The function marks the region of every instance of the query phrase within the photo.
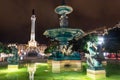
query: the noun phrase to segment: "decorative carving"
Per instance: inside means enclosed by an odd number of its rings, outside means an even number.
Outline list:
[[[63,45],[60,47],[60,51],[65,55],[70,55],[71,52],[72,54],[72,49],[73,45],[70,45],[68,48],[67,45]]]

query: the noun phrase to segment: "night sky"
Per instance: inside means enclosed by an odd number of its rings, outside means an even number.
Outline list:
[[[16,42],[19,43],[26,43],[29,41],[30,37],[30,33],[31,23],[30,18],[32,14],[32,9],[34,8],[37,19],[36,20],[36,40],[40,43],[44,43],[48,42],[48,38],[47,40],[46,37],[42,35],[45,30],[48,29],[53,28],[57,28],[59,25],[59,17],[54,11],[54,10],[57,6],[61,4],[61,0],[0,0],[0,41],[6,43],[12,43]],[[72,6],[74,10],[69,16],[69,24],[71,28],[80,28],[87,32],[106,26],[107,28],[112,27],[120,21],[120,0],[66,0],[67,5]]]

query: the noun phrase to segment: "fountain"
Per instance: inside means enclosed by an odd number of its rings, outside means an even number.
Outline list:
[[[70,14],[73,10],[73,8],[69,6],[65,5],[65,3],[63,4],[62,5],[55,8],[55,12],[60,15],[61,15],[60,20],[60,27],[58,28],[46,30],[43,34],[44,35],[47,37],[52,38],[50,39],[55,40],[59,42],[59,47],[58,45],[54,51],[53,51],[51,56],[49,56],[49,60],[51,60],[52,72],[55,73],[59,73],[59,72],[64,70],[71,71],[71,70],[78,71],[81,69],[81,62],[80,53],[76,52],[77,51],[72,51],[72,45],[69,45],[69,41],[75,39],[81,38],[84,34],[84,32],[80,29],[76,29],[68,28],[68,18],[67,14]]]

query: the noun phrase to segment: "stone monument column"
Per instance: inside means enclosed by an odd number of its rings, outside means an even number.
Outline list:
[[[28,43],[30,48],[31,47],[36,47],[37,46],[37,42],[35,40],[35,23],[36,19],[34,10],[33,8],[31,19],[31,28],[30,41]]]

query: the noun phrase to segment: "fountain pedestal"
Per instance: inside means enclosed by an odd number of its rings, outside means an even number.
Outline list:
[[[92,80],[101,79],[105,79],[106,77],[106,71],[104,70],[95,70],[87,69],[87,76],[91,78]]]
[[[49,64],[52,65],[52,72],[55,73],[59,73],[63,71],[80,71],[81,69],[81,60],[63,60],[59,61],[51,60],[53,61]]]
[[[52,64],[52,72],[55,73],[60,73],[60,61],[54,61],[53,59]]]

